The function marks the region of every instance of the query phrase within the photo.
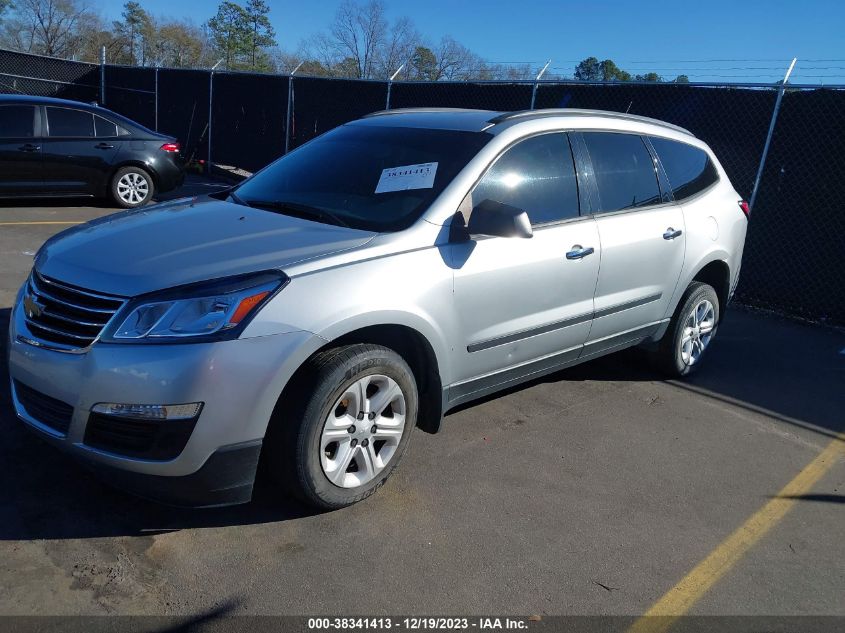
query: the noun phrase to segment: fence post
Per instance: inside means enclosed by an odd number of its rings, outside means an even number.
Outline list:
[[[774,131],[786,85],[796,62],[798,58],[793,58],[784,78],[778,89],[776,101],[774,106],[769,128],[755,179],[749,204],[749,209],[753,211],[766,161]]]
[[[105,105],[106,101],[105,92],[105,76],[106,54],[106,48],[103,44],[100,51],[100,105]]]
[[[214,69],[210,70],[209,83],[209,93],[208,116],[207,157],[206,169],[207,175],[211,176],[212,150],[212,127],[213,105],[213,85]]]
[[[304,61],[298,64],[289,74],[286,115],[285,132],[285,154],[289,153],[289,147],[291,139],[290,126],[292,118],[293,100],[294,96],[293,89],[293,79],[294,75],[304,63]]]
[[[540,71],[535,79],[533,86],[531,100],[530,108],[531,110],[535,109],[535,105],[536,95],[538,88],[538,83],[549,66],[552,60],[550,58]]]
[[[400,65],[398,69],[389,77],[387,86],[386,105],[385,109],[390,111],[390,102],[391,98],[392,84],[395,78],[402,70],[407,63],[405,62]]]
[[[154,109],[155,131],[158,132],[159,128],[158,113],[159,115],[159,68],[160,67],[156,66],[155,71],[155,86],[154,105]]]

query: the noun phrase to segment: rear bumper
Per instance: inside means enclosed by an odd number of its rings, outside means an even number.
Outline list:
[[[185,177],[184,165],[179,157],[174,159],[163,160],[156,166],[157,186],[158,192],[167,192],[178,188],[184,183]]]

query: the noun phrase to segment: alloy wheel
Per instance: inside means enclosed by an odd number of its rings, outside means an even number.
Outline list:
[[[375,374],[362,377],[348,386],[334,404],[325,422],[321,436],[319,449],[323,472],[332,483],[341,488],[355,488],[368,483],[381,473],[396,453],[404,432],[406,408],[405,396],[397,382],[388,376]]]
[[[681,342],[681,356],[684,363],[689,366],[696,364],[712,339],[715,327],[715,308],[709,300],[705,299],[696,304],[685,320]]]
[[[146,178],[141,174],[134,172],[130,172],[125,174],[118,180],[117,187],[118,196],[125,202],[132,205],[136,205],[144,201],[149,196],[149,184]]]

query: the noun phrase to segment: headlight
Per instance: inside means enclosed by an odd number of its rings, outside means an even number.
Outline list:
[[[259,309],[289,280],[281,273],[264,273],[245,277],[239,277],[178,288],[132,301],[115,319],[116,326],[109,327],[102,338],[114,342],[190,342],[235,338]]]

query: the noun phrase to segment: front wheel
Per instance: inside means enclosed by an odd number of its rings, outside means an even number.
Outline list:
[[[654,355],[657,366],[665,373],[673,377],[683,377],[697,370],[717,331],[720,313],[720,307],[717,293],[710,285],[699,282],[693,282],[686,291],[673,316],[669,326]]]
[[[115,203],[124,208],[133,208],[141,206],[151,201],[154,193],[154,185],[152,177],[144,169],[133,166],[120,168],[114,175],[111,184],[111,196]]]
[[[304,502],[319,509],[335,509],[350,505],[369,496],[383,484],[396,467],[406,448],[416,422],[418,397],[414,375],[403,359],[389,348],[371,344],[354,344],[322,352],[310,360],[285,400],[298,400],[278,407],[267,438],[267,465],[275,480]]]

